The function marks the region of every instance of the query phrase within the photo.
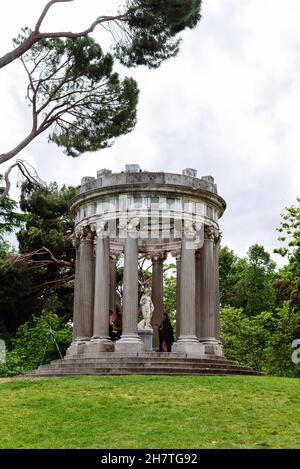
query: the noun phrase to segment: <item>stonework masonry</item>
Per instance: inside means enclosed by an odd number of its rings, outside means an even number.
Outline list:
[[[164,265],[172,255],[177,267],[176,314],[176,340],[169,355],[214,358],[223,356],[223,348],[220,342],[218,248],[220,240],[219,220],[226,207],[226,203],[218,194],[216,185],[212,176],[197,177],[197,171],[188,167],[180,174],[142,171],[137,164],[128,164],[123,172],[113,173],[107,169],[98,170],[96,178],[89,176],[82,178],[80,189],[72,202],[71,210],[75,218],[75,228],[73,243],[76,250],[76,268],[74,290],[73,342],[68,350],[66,360],[76,356],[91,357],[118,355],[145,354],[144,345],[138,334],[139,298],[143,292],[139,286],[138,263],[142,257],[152,264],[151,294],[154,307],[152,320],[153,334],[153,351],[159,350],[157,325],[161,323],[164,306]],[[116,272],[117,261],[124,267],[122,310],[122,335],[119,341],[112,342],[109,336],[109,310],[115,316],[117,311]]]

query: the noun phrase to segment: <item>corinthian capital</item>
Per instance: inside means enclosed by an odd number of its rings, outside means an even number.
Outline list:
[[[220,230],[216,227],[214,231],[214,240],[216,244],[220,244],[222,236],[222,234]]]
[[[133,217],[131,218],[125,217],[119,219],[119,228],[120,232],[127,233],[136,233],[139,231],[140,225],[140,221],[138,217]]]
[[[151,262],[159,263],[163,263],[166,259],[166,253],[164,252],[153,252],[148,254],[150,255],[148,257],[153,261]]]
[[[80,239],[80,241],[85,240],[93,240],[95,232],[94,227],[90,225],[84,225],[86,226],[82,226],[77,229],[76,229],[75,233],[76,237]]]
[[[205,225],[204,230],[204,238],[207,240],[214,240],[214,233],[215,229],[214,226],[210,225]]]
[[[104,237],[108,236],[108,225],[107,221],[100,221],[92,225],[92,229],[97,235],[97,237]]]
[[[177,261],[181,261],[181,250],[179,249],[180,250],[175,250],[171,252],[172,258],[173,256],[176,260]]]
[[[137,232],[139,230],[140,222],[140,221],[138,217],[135,217],[128,220],[127,229],[128,232],[133,233]]]
[[[196,223],[197,222],[188,220],[189,221],[185,221],[184,224],[183,233],[186,239],[190,241],[194,241],[196,237],[196,232],[197,228]]]

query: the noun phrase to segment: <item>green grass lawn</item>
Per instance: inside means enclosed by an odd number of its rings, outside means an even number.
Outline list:
[[[0,383],[0,448],[185,448],[300,448],[300,380],[268,377],[180,377],[123,376],[119,377],[86,377],[14,380]]]

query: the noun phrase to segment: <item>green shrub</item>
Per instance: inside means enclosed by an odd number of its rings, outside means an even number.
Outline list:
[[[263,312],[255,316],[248,316],[242,311],[244,310],[231,307],[223,307],[221,313],[221,339],[224,346],[226,356],[228,359],[237,360],[242,364],[267,373],[282,376],[300,376],[300,366],[293,363],[291,357],[293,351],[292,346],[292,342],[295,338],[299,338],[300,326],[300,313],[290,308],[289,302],[285,302],[283,306],[274,312]]]
[[[32,320],[21,325],[18,330],[14,339],[11,340],[13,350],[7,351],[6,358],[6,363],[0,366],[0,376],[12,376],[36,368],[42,363],[49,363],[50,361],[61,357],[53,340],[53,334],[63,356],[71,342],[72,338],[71,325],[62,323],[62,319],[53,313],[46,311],[40,316],[33,316]]]

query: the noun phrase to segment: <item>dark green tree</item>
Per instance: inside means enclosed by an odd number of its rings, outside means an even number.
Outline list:
[[[16,234],[19,242],[19,250],[21,254],[35,252],[44,246],[50,250],[53,255],[58,257],[62,260],[70,261],[74,256],[74,250],[72,245],[71,236],[74,230],[74,222],[69,210],[69,203],[76,193],[75,187],[65,187],[59,188],[56,183],[52,183],[48,186],[47,191],[40,190],[25,182],[22,188],[20,203],[20,207],[25,215],[25,223],[23,228]]]
[[[252,315],[260,313],[262,311],[271,310],[274,305],[272,294],[272,284],[274,277],[276,264],[271,258],[270,254],[261,245],[255,244],[249,248],[247,255],[248,265],[242,280],[245,286],[246,292],[246,303],[245,310],[248,314]]]
[[[23,216],[17,209],[17,202],[8,197],[7,196],[1,205],[0,203],[0,258],[4,257],[8,254],[9,250],[9,245],[7,241],[5,241],[5,235],[12,233],[19,227],[21,226],[23,220]],[[0,194],[4,193],[4,187],[0,187]],[[0,183],[1,185],[4,177],[0,174]]]
[[[16,255],[9,254],[0,260],[0,319],[5,330],[12,334],[16,331],[19,325],[30,318],[31,314],[39,311],[42,297],[34,291],[34,286],[35,282],[39,281],[37,275],[35,276],[34,272],[25,265],[17,265],[15,262]]]
[[[13,332],[34,314],[39,315],[45,307],[68,320],[72,317],[74,262],[75,255],[71,240],[71,235],[73,231],[73,221],[69,213],[69,202],[76,192],[72,187],[59,187],[52,183],[46,191],[37,188],[27,183],[23,185],[20,205],[24,215],[24,226],[17,234],[20,254],[7,255],[0,263],[0,304],[1,318],[8,331]]]
[[[252,367],[257,370],[276,375],[289,376],[299,376],[299,365],[293,363],[292,358],[292,343],[295,338],[299,338],[300,326],[300,312],[295,313],[291,309],[288,301],[274,311],[261,312],[251,317],[240,308],[228,307],[221,308],[221,339],[225,349],[226,357],[238,361],[242,364]]]
[[[12,233],[19,228],[24,220],[23,214],[18,211],[18,203],[7,196],[0,205],[0,338],[8,343],[10,338],[11,323],[16,320],[16,314],[19,309],[20,308],[14,309],[15,304],[14,300],[23,292],[24,282],[19,283],[16,278],[16,273],[18,269],[14,268],[11,261],[15,253],[14,251],[6,239],[6,235]],[[0,193],[3,193],[5,187],[0,187]],[[0,174],[0,185],[3,178]]]
[[[195,28],[201,17],[200,13],[202,0],[127,0],[121,26],[125,32],[117,42],[115,48],[117,58],[126,66],[146,65],[153,68],[158,67],[162,61],[177,55],[181,40],[177,35],[187,28]]]
[[[237,278],[238,258],[233,251],[226,246],[219,248],[219,273],[220,295],[220,302],[222,306],[231,304],[234,285],[236,284]]]
[[[238,308],[242,308],[250,315],[254,315],[267,310],[271,310],[274,305],[272,285],[275,275],[275,270],[276,264],[272,260],[270,254],[261,246],[256,244],[249,248],[246,258],[238,258],[233,251],[226,247],[220,248],[220,258],[219,262],[220,270],[220,300],[222,306],[230,305]]]

